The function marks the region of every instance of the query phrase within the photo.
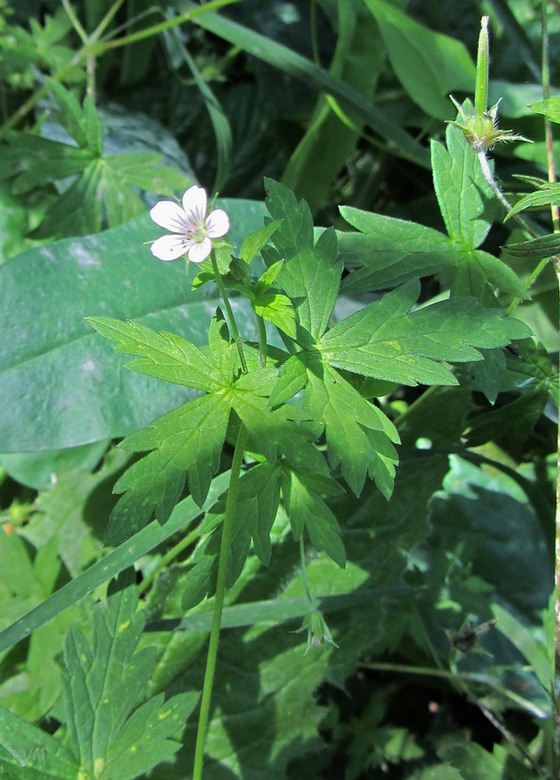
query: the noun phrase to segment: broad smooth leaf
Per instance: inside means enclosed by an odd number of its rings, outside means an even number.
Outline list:
[[[158,236],[159,230],[147,216],[95,236],[58,242],[21,255],[0,267],[0,308],[3,314],[0,324],[0,379],[3,401],[0,410],[1,449],[6,453],[66,448],[130,433],[193,396],[192,391],[123,370],[123,361],[84,319],[88,314],[132,318],[155,328],[176,332],[198,345],[206,344],[209,321],[220,300],[213,285],[193,295],[189,284],[196,269],[189,268],[186,277],[184,262],[163,263],[153,258],[145,244]],[[246,233],[262,224],[264,205],[253,201],[221,201],[233,224],[229,237],[236,248]],[[243,335],[257,340],[248,304],[234,300],[235,311],[241,315]]]
[[[445,35],[431,31],[394,6],[384,0],[364,0],[379,25],[394,71],[411,98],[417,104],[429,115],[441,119],[450,119],[451,106],[448,96],[454,90],[467,91],[473,88],[475,80],[475,68],[466,48],[461,42]]]
[[[384,111],[365,100],[360,92],[306,58],[268,37],[260,34],[229,19],[222,15],[207,12],[198,16],[194,21],[203,28],[220,37],[242,50],[284,72],[333,95],[387,141],[390,151],[425,167],[429,167],[426,150],[396,123],[388,119]],[[199,9],[191,0],[177,0],[176,5],[181,11],[189,11]]]

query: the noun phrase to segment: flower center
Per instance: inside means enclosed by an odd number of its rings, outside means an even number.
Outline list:
[[[200,243],[207,237],[208,231],[205,225],[197,225],[196,227],[188,228],[185,231],[186,238],[190,240],[193,243]]]

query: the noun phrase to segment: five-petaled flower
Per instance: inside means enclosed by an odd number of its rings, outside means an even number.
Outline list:
[[[171,261],[186,255],[191,262],[200,263],[210,255],[212,248],[212,240],[223,237],[229,231],[229,219],[225,211],[218,209],[211,211],[207,216],[207,195],[204,189],[195,185],[188,189],[182,197],[182,208],[177,202],[166,200],[158,202],[149,212],[153,222],[171,232],[153,241],[151,248],[152,254],[157,258],[164,261]]]

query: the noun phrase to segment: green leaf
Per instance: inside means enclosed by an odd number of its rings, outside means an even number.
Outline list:
[[[143,556],[168,540],[178,532],[183,532],[205,509],[209,509],[227,487],[229,473],[220,474],[213,482],[206,505],[201,510],[190,497],[179,503],[175,508],[167,524],[163,527],[156,523],[152,523],[116,549],[112,551],[74,579],[64,585],[22,617],[0,633],[0,653],[26,638],[31,633],[64,611],[107,581],[110,577],[118,575],[122,571],[133,564]]]
[[[458,383],[450,370],[441,364],[444,360],[462,362],[483,359],[477,348],[487,349],[506,345],[512,339],[525,338],[530,335],[529,328],[519,321],[505,316],[501,310],[480,308],[474,298],[455,298],[427,306],[414,312],[410,310],[419,293],[419,283],[409,282],[341,321],[325,334],[319,346],[325,360],[332,365],[358,374],[414,386],[418,383],[451,385]]]
[[[164,704],[162,694],[141,703],[156,662],[155,647],[136,652],[144,625],[143,612],[137,612],[138,599],[131,575],[120,579],[108,599],[107,606],[97,604],[93,616],[93,633],[91,644],[76,626],[71,626],[66,640],[64,653],[63,697],[68,744],[77,758],[82,771],[107,780],[117,777],[131,780],[171,757],[180,747],[179,736],[184,728],[186,719],[195,707],[198,695],[186,693],[175,696]]]
[[[333,469],[340,465],[343,477],[355,494],[359,496],[368,473],[385,497],[389,498],[392,491],[397,455],[392,442],[399,442],[398,433],[391,422],[383,413],[364,398],[330,366],[324,365],[319,379],[316,368],[308,371],[308,383],[305,395],[305,403],[313,419],[320,421],[325,430],[329,463]]]
[[[252,303],[253,308],[256,314],[274,325],[280,330],[295,339],[297,332],[296,315],[290,299],[284,295],[276,293],[265,293],[255,297]]]
[[[185,176],[174,168],[161,165],[162,155],[157,153],[149,152],[130,153],[104,156],[103,161],[117,181],[122,180],[128,184],[148,192],[153,192],[170,196],[174,196],[177,191],[184,190],[195,181],[190,177]]]
[[[520,198],[517,202],[511,209],[506,216],[506,220],[528,208],[560,204],[560,183],[544,183],[538,191],[530,193]]]
[[[284,266],[284,261],[282,260],[272,264],[259,278],[256,282],[254,288],[255,295],[259,296],[267,292],[270,288]]]
[[[216,142],[216,149],[217,167],[215,180],[211,191],[220,192],[227,181],[232,159],[232,151],[233,141],[231,127],[227,116],[219,101],[184,44],[178,29],[172,28],[164,32],[164,37],[169,49],[177,55],[174,59],[180,58],[185,62],[201,95],[214,131]]]
[[[431,156],[435,191],[447,231],[451,240],[467,249],[474,249],[482,243],[489,231],[496,212],[496,200],[491,188],[484,176],[476,153],[466,140],[461,130],[452,125],[448,125],[446,131],[446,147],[436,141],[431,141]]]
[[[83,121],[85,137],[85,146],[91,151],[93,156],[98,157],[102,155],[103,151],[103,138],[101,121],[94,101],[91,95],[86,95],[83,107]]]
[[[388,119],[385,111],[364,100],[363,95],[343,81],[299,54],[269,37],[258,33],[231,20],[223,15],[208,12],[199,15],[193,20],[196,24],[229,42],[233,45],[289,75],[302,80],[306,84],[323,90],[339,99],[384,139],[389,143],[392,151],[425,167],[428,167],[426,152],[399,124]],[[191,12],[199,7],[189,0],[181,0],[180,9]]]
[[[316,435],[306,423],[298,422],[304,415],[294,407],[281,406],[272,410],[267,396],[259,396],[251,392],[240,392],[245,384],[243,376],[234,386],[235,392],[232,399],[232,407],[246,427],[253,444],[272,464],[280,454],[284,456],[292,465],[310,468],[320,473],[326,473],[326,465],[322,455],[312,442]],[[269,393],[272,384],[268,386]]]
[[[263,565],[269,566],[272,550],[270,534],[278,510],[280,495],[280,479],[282,471],[278,464],[274,465],[263,463],[252,467],[241,476],[239,487],[239,494],[233,521],[233,530],[228,577],[228,589],[232,586],[239,576],[247,556],[249,545],[249,539],[253,540],[255,552]],[[209,514],[213,522],[222,518],[225,510],[226,497],[224,496],[215,506]],[[221,532],[221,523],[213,545],[209,546],[208,551],[217,550]]]
[[[329,199],[332,186],[354,152],[363,130],[365,122],[363,118],[345,104],[341,104],[330,91],[325,95],[321,94],[318,98],[313,113],[307,122],[306,132],[293,152],[282,174],[282,182],[306,201],[314,214]],[[363,94],[363,105],[372,106],[385,62],[385,52],[379,30],[371,14],[360,0],[347,0],[336,4],[336,27],[337,31],[336,48],[329,64],[329,72],[357,92]]]
[[[131,466],[116,483],[114,491],[124,493],[113,510],[106,540],[111,544],[119,543],[139,530],[155,515],[161,525],[167,521],[180,498],[187,478],[190,492],[196,503],[200,506],[204,503],[213,477],[219,467],[221,453],[226,434],[230,410],[229,405],[219,396],[206,395],[193,400],[153,422],[149,428],[135,433],[124,439],[120,446],[129,451],[138,452],[152,451]]]
[[[343,205],[340,209],[341,216],[360,233],[344,232],[338,234],[340,253],[346,268],[358,268],[344,278],[341,287],[343,292],[355,292],[383,290],[416,278],[453,269],[461,260],[463,250],[442,233],[431,228],[412,222],[364,211]]]
[[[499,780],[507,776],[520,780],[532,780],[535,776],[533,770],[528,770],[519,763],[511,753],[498,744],[494,745],[492,753],[488,752],[479,744],[463,741],[457,743],[451,742],[438,750],[438,754],[442,760],[450,764],[459,771],[462,780],[479,780],[483,778],[490,780]]]
[[[250,264],[281,224],[281,220],[273,220],[258,230],[254,231],[245,237],[240,249],[239,256],[246,264]]]
[[[292,398],[306,386],[307,382],[307,371],[304,363],[298,356],[294,355],[289,357],[287,361],[283,364],[271,393],[269,402],[272,407],[285,403]]]
[[[554,123],[560,123],[560,97],[550,97],[542,101],[530,105],[530,109],[536,113],[543,115],[550,121]]]
[[[80,770],[79,764],[69,749],[53,736],[18,717],[6,709],[0,708],[0,760],[3,768],[2,775],[10,780],[30,780],[34,778],[53,778],[53,780],[75,780]]]
[[[194,564],[188,571],[188,575],[186,581],[186,587],[184,588],[181,603],[182,609],[186,611],[199,604],[205,598],[215,593],[217,569],[218,553],[211,555],[206,553],[205,548],[202,552],[196,551],[194,555]]]
[[[336,518],[323,499],[303,482],[295,472],[291,471],[288,478],[283,480],[283,495],[287,512],[296,541],[300,539],[304,526],[307,531],[310,541],[317,550],[324,552],[343,569],[346,562],[346,555],[344,545],[340,535],[340,528]]]
[[[89,136],[86,126],[86,114],[72,92],[64,88],[64,86],[54,79],[47,77],[46,83],[53,95],[59,108],[59,112],[57,118],[60,124],[72,137],[78,146],[85,149],[89,148],[92,152],[93,150],[89,145]],[[83,105],[89,104],[87,112],[91,129],[94,123],[91,113],[95,113],[95,107],[92,100],[87,98]],[[97,141],[97,132],[93,134]]]
[[[208,392],[219,388],[224,379],[217,371],[211,360],[191,342],[171,332],[158,332],[138,322],[130,320],[125,322],[111,317],[85,317],[86,321],[99,333],[113,342],[113,347],[116,351],[140,358],[124,365],[137,372]]]
[[[412,100],[431,116],[441,119],[449,119],[451,107],[447,96],[454,90],[471,91],[475,81],[475,67],[464,45],[456,39],[432,31],[415,21],[407,14],[383,0],[365,0],[366,4],[378,23],[395,73]]]
[[[0,179],[16,177],[12,185],[13,194],[25,193],[49,183],[71,176],[82,173],[92,161],[92,156],[88,149],[81,149],[56,141],[49,140],[29,133],[8,131],[4,137],[8,142],[9,146],[2,146],[2,156],[7,164],[0,174]]]
[[[123,369],[123,361],[84,319],[86,315],[108,315],[121,319],[132,318],[157,330],[173,331],[199,346],[206,345],[209,322],[220,300],[215,286],[209,285],[194,294],[190,289],[195,267],[185,268],[184,262],[162,263],[152,256],[146,244],[157,235],[157,229],[147,214],[133,222],[95,236],[58,242],[31,251],[0,267],[0,307],[7,315],[0,319],[0,380],[3,402],[0,408],[1,449],[6,453],[58,449],[125,435],[146,425],[152,420],[194,396],[192,391]],[[255,201],[220,201],[232,221],[231,241],[238,247],[244,234],[263,222],[264,205]],[[237,300],[242,337],[257,341],[257,334],[249,304]]]
[[[265,203],[273,219],[283,220],[271,239],[279,255],[274,260],[284,259],[285,263],[277,278],[278,285],[284,290],[295,306],[301,326],[315,339],[326,330],[339,288],[342,265],[337,259],[336,238],[335,231],[330,229],[322,233],[314,246],[313,239],[313,225],[310,210],[304,201],[297,202],[293,193],[282,185],[266,178],[267,199]]]
[[[554,233],[526,241],[515,243],[508,243],[505,250],[511,255],[529,260],[538,260],[550,257],[560,253],[560,236]]]
[[[498,604],[493,604],[492,609],[494,616],[498,619],[497,628],[504,636],[512,642],[528,661],[544,691],[550,691],[553,684],[554,673],[553,668],[553,660],[549,643],[533,632],[512,614]]]

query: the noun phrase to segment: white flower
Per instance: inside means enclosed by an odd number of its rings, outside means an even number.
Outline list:
[[[191,262],[200,263],[208,257],[212,248],[212,239],[223,237],[229,231],[229,219],[225,211],[217,209],[207,215],[207,195],[204,189],[195,185],[186,191],[182,198],[182,207],[173,201],[160,201],[150,211],[151,218],[158,225],[170,231],[170,235],[165,235],[152,242],[151,251],[156,258],[165,261],[172,261],[186,254]]]

